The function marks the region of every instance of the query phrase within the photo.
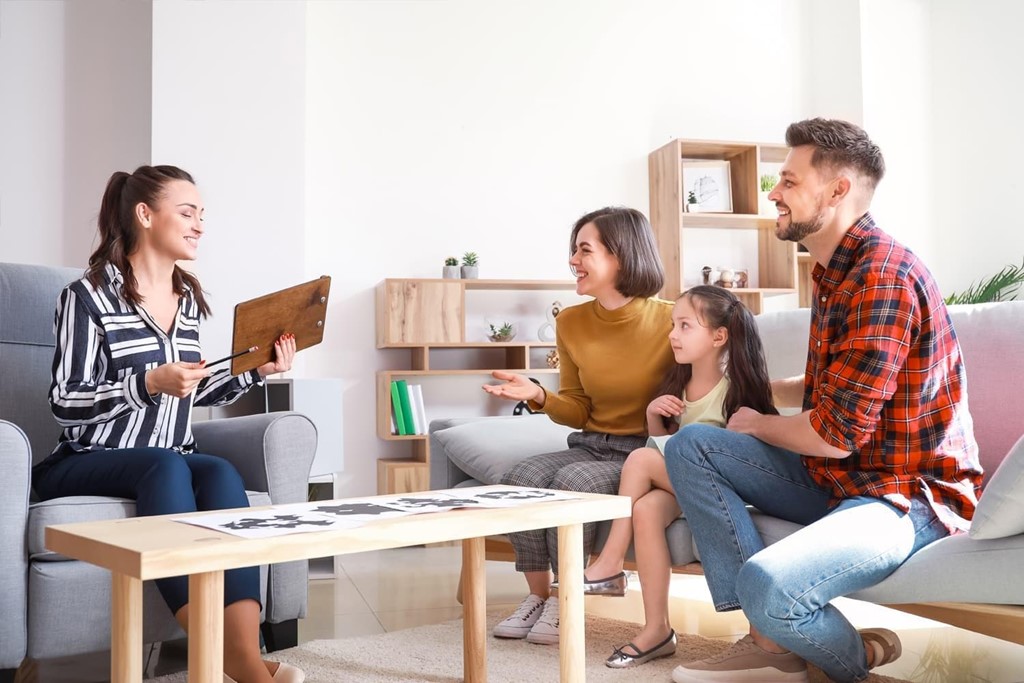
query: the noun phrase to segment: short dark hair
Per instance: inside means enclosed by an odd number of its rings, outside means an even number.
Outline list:
[[[786,132],[786,143],[790,148],[807,145],[815,147],[811,162],[815,170],[825,167],[835,170],[846,168],[852,169],[868,179],[872,191],[885,174],[885,165],[883,156],[879,148],[868,136],[862,128],[846,121],[835,119],[814,118],[790,124]]]
[[[664,282],[664,271],[649,221],[643,213],[635,209],[624,207],[604,207],[580,217],[574,225],[570,239],[570,255],[576,252],[576,239],[580,230],[588,223],[594,224],[605,247],[618,259],[620,266],[615,289],[626,297],[652,297],[662,289]]]

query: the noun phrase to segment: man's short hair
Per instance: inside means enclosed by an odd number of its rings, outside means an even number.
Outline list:
[[[791,148],[807,145],[814,147],[811,163],[815,169],[827,168],[834,171],[846,168],[851,169],[868,179],[872,191],[885,174],[885,163],[879,147],[873,143],[862,128],[846,121],[835,119],[814,118],[790,124],[786,132],[786,144]]]

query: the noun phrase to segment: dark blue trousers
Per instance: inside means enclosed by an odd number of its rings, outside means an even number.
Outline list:
[[[241,477],[233,465],[220,457],[198,453],[186,454],[164,448],[135,448],[131,449],[105,449],[67,455],[37,467],[32,484],[41,500],[70,496],[111,496],[136,500],[137,516],[146,516],[249,507]],[[225,606],[246,598],[260,602],[259,567],[225,571]],[[188,579],[182,576],[156,580],[157,586],[173,614],[188,603]]]

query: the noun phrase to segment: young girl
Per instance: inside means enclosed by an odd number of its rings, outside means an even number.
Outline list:
[[[763,413],[775,414],[766,363],[753,316],[729,290],[713,286],[698,286],[683,292],[674,305],[669,339],[676,363],[646,411],[649,434],[648,446],[631,452],[623,468],[618,494],[630,496],[633,502],[633,517],[616,520],[599,557],[585,569],[585,592],[592,594],[623,595],[623,559],[635,533],[635,558],[641,582],[646,624],[633,641],[615,650],[605,663],[612,668],[626,668],[675,653],[676,639],[668,619],[668,590],[672,567],[664,529],[681,514],[667,473],[662,448],[667,439],[685,425],[702,423],[725,427],[731,415],[744,405]]]

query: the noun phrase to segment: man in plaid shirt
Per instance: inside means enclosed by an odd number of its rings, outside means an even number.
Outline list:
[[[691,527],[717,611],[743,609],[750,622],[750,633],[720,656],[676,667],[672,679],[678,683],[702,681],[807,681],[806,662],[814,663],[835,681],[861,681],[873,668],[894,660],[902,650],[896,634],[886,629],[855,630],[830,601],[880,582],[919,549],[944,536],[968,529],[983,479],[968,409],[964,366],[959,344],[933,276],[915,255],[877,227],[868,209],[875,187],[885,172],[881,151],[858,126],[842,121],[814,119],[792,124],[785,135],[790,150],[770,199],[778,205],[777,237],[805,244],[816,263],[806,375],[772,383],[777,405],[803,408],[797,415],[771,416],[741,407],[724,430],[702,425],[685,426],[666,446],[666,464],[681,507]],[[807,526],[766,548],[746,506]]]

